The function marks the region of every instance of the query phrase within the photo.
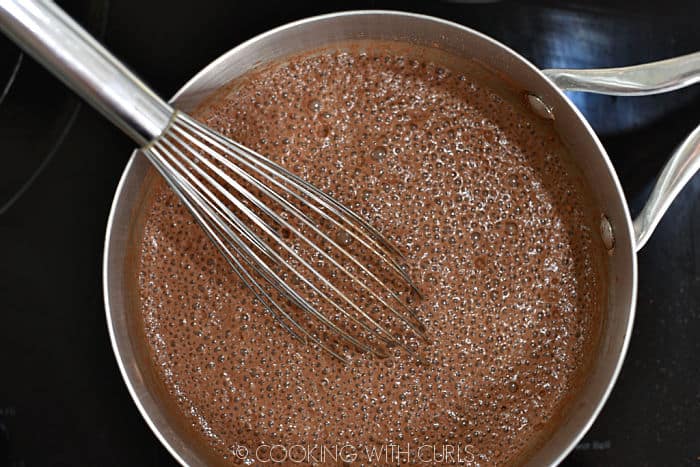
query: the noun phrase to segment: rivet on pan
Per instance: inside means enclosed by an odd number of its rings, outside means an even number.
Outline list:
[[[540,97],[534,94],[528,93],[526,96],[529,104],[532,110],[539,116],[546,119],[550,120],[554,120],[555,118],[552,108],[546,104],[544,102]]]
[[[601,217],[600,230],[601,238],[604,246],[608,252],[608,253],[612,254],[615,246],[615,239],[613,229],[611,224],[607,216],[603,215]]]

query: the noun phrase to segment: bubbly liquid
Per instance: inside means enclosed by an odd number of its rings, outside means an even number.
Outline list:
[[[215,94],[194,116],[216,130],[268,156],[329,193],[367,219],[402,250],[425,297],[419,310],[432,342],[420,348],[427,363],[421,364],[402,354],[382,360],[358,353],[348,365],[293,339],[258,305],[164,182],[158,180],[148,204],[138,259],[141,317],[155,372],[182,418],[188,422],[205,448],[221,463],[241,463],[241,445],[254,461],[259,445],[352,446],[359,462],[371,464],[367,449],[375,448],[382,462],[396,462],[387,445],[410,451],[412,461],[437,459],[448,445],[459,451],[450,459],[487,465],[518,462],[548,433],[583,376],[597,340],[605,294],[600,246],[585,188],[565,161],[565,149],[551,126],[525,108],[523,95],[475,64],[452,64],[429,52],[374,43],[319,51],[251,72]],[[305,460],[332,462],[334,457],[315,454]],[[436,446],[436,451],[416,451],[423,445]]]

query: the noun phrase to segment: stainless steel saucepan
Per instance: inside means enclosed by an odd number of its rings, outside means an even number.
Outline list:
[[[588,378],[566,416],[553,434],[529,460],[530,465],[557,464],[567,455],[588,429],[606,401],[619,372],[631,335],[637,288],[637,251],[643,246],[675,196],[700,167],[700,126],[673,152],[641,214],[633,222],[613,166],[598,138],[582,115],[562,91],[575,90],[620,95],[644,95],[673,90],[700,81],[700,53],[630,68],[595,70],[540,70],[509,48],[478,32],[454,23],[422,15],[385,11],[359,11],[326,15],[298,21],[267,32],[234,48],[202,70],[174,96],[173,103],[181,109],[191,110],[207,96],[231,80],[257,66],[289,55],[344,41],[362,39],[392,40],[441,49],[459,57],[478,60],[508,76],[525,90],[533,109],[542,117],[551,119],[594,193],[600,207],[601,235],[609,253],[607,261],[609,299],[599,347]],[[187,430],[175,420],[149,367],[138,320],[138,299],[135,284],[127,274],[135,259],[135,249],[142,212],[141,206],[153,175],[148,162],[135,150],[125,170],[116,192],[107,229],[104,258],[104,292],[106,311],[113,347],[125,381],[137,406],[152,430],[177,460],[186,465],[206,464],[207,455],[188,443]]]

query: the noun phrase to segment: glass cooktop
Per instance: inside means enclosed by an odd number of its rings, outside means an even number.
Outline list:
[[[167,466],[176,464],[144,423],[128,394],[115,363],[105,323],[102,297],[101,264],[105,225],[112,196],[133,144],[87,106],[81,106],[67,90],[0,36],[0,139],[3,148],[0,180],[0,466],[134,465]],[[167,97],[203,66],[234,45],[272,27],[307,16],[333,11],[367,8],[397,9],[425,13],[468,25],[507,44],[541,67],[592,67],[619,66],[666,58],[700,50],[700,1],[682,1],[416,1],[232,2],[228,0],[199,0],[194,8],[190,2],[121,0],[71,1],[60,2],[160,93]],[[639,256],[639,295],[634,333],[623,370],[607,404],[586,437],[565,461],[568,466],[700,465],[700,221],[700,176],[696,176],[681,194]],[[659,170],[671,151],[700,121],[700,86],[664,95],[636,99],[576,94],[570,95],[598,132],[613,161],[634,213],[641,207]]]

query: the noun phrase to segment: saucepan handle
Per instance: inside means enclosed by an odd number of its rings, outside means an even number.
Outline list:
[[[640,65],[617,68],[576,70],[577,69],[553,69],[543,70],[544,74],[564,91],[580,91],[619,96],[639,96],[656,94],[676,90],[700,82],[700,52],[679,57]],[[677,147],[663,169],[643,209],[634,220],[635,245],[637,250],[643,247],[674,199],[700,168],[700,125]]]
[[[664,60],[633,66],[615,68],[593,69],[548,69],[543,71],[560,89],[568,91],[579,91],[618,96],[641,96],[657,94],[676,90],[700,82],[700,52]]]

